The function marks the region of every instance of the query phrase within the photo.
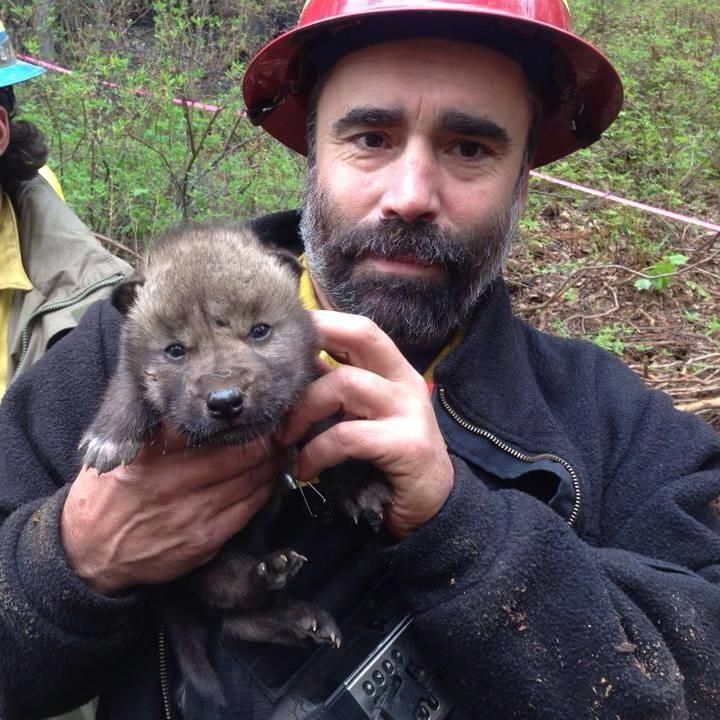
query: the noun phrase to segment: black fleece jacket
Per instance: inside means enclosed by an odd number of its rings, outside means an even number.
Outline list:
[[[409,538],[381,550],[399,591],[414,613],[420,642],[471,718],[579,718],[666,719],[716,717],[720,686],[720,520],[713,502],[720,494],[720,437],[696,417],[675,411],[666,395],[650,390],[617,360],[592,345],[544,335],[513,316],[504,283],[497,281],[479,304],[462,343],[436,371],[434,403],[456,470],[454,490],[439,514]],[[144,589],[114,600],[94,594],[68,569],[59,541],[58,520],[67,487],[79,470],[78,437],[92,418],[116,358],[120,317],[103,301],[92,308],[78,327],[11,387],[0,410],[0,713],[3,720],[27,719],[61,711],[101,692],[103,717],[126,720],[162,717],[155,638]],[[285,215],[264,220],[259,229],[296,243],[295,217]]]

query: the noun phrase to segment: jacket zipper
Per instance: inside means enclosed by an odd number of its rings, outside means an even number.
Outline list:
[[[173,720],[173,713],[171,707],[169,685],[169,678],[167,658],[167,646],[166,635],[164,626],[161,626],[158,632],[159,666],[163,713],[166,720]]]
[[[29,317],[21,333],[21,351],[16,370],[15,375],[19,374],[27,354],[29,346],[30,332],[30,326],[35,319],[42,315],[64,309],[73,305],[82,300],[97,290],[117,283],[124,277],[123,273],[115,273],[115,274],[97,282],[81,290],[77,293],[63,301],[59,301],[41,306]]]
[[[512,447],[491,432],[475,425],[464,418],[449,404],[444,387],[438,387],[438,393],[441,404],[454,421],[464,429],[488,440],[496,447],[513,457],[526,463],[532,463],[542,460],[550,460],[561,464],[567,471],[571,478],[574,494],[573,507],[567,523],[572,528],[575,524],[579,516],[582,496],[581,489],[577,472],[571,464],[559,456],[551,453],[543,453],[532,455],[524,453]]]

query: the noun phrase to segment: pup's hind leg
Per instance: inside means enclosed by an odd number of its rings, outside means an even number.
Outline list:
[[[384,514],[384,506],[392,501],[392,493],[391,488],[383,473],[365,461],[348,460],[323,472],[323,478],[330,478],[330,482],[323,484],[323,490],[329,501],[357,524],[361,520],[365,522],[376,532],[381,528]]]
[[[81,440],[79,447],[84,453],[83,464],[94,468],[100,473],[106,472],[120,465],[129,463],[136,457],[144,440],[158,421],[141,395],[142,391],[121,358],[119,366],[109,385],[97,416]]]
[[[269,595],[284,588],[306,562],[307,558],[290,549],[279,550],[266,555],[259,560],[240,552],[229,544],[207,565],[196,571],[188,580],[192,585],[194,591],[207,605],[230,611],[257,608],[267,604]]]
[[[264,610],[251,611],[229,615],[224,620],[223,631],[232,638],[243,641],[264,642],[293,646],[301,645],[305,641],[310,640],[318,644],[328,644],[339,648],[342,641],[341,633],[332,615],[308,603],[290,600],[287,604]]]
[[[176,658],[184,679],[191,684],[200,695],[221,706],[225,706],[225,696],[218,677],[209,660],[207,647],[208,643],[207,629],[202,618],[173,607],[166,607],[163,611],[163,620],[169,635]]]

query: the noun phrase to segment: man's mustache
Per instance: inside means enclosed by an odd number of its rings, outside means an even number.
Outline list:
[[[356,260],[369,255],[385,259],[404,259],[411,258],[422,264],[450,267],[460,267],[475,264],[477,260],[471,249],[471,240],[442,229],[436,224],[422,221],[409,223],[401,219],[389,219],[371,223],[365,223],[333,236],[330,242],[334,250],[340,253],[348,260]]]

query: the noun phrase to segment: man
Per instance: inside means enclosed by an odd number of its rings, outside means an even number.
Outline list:
[[[23,369],[30,366],[54,343],[77,324],[84,311],[95,301],[107,295],[109,289],[131,270],[126,264],[101,248],[89,230],[64,203],[53,188],[38,173],[46,171],[47,149],[42,134],[32,123],[14,120],[16,108],[14,86],[44,73],[42,69],[18,60],[6,30],[0,21],[0,258],[0,335],[4,350],[0,358],[0,398],[13,377]]]
[[[308,151],[308,180],[301,225],[308,269],[300,288],[313,305],[324,348],[333,359],[290,416],[282,435],[243,447],[187,449],[171,428],[164,427],[133,463],[99,477],[91,468],[78,472],[75,443],[94,411],[115,358],[120,318],[103,302],[9,394],[0,419],[3,437],[0,549],[0,641],[14,661],[0,660],[0,709],[8,718],[63,709],[101,690],[101,718],[438,717],[451,702],[453,718],[711,718],[720,688],[719,520],[712,501],[720,494],[720,440],[701,420],[674,411],[667,397],[650,391],[625,367],[592,345],[549,337],[513,318],[500,271],[526,191],[528,169],[593,141],[619,111],[620,84],[608,61],[567,30],[568,16],[563,2],[352,2],[309,0],[297,28],[267,45],[248,68],[245,87],[249,116],[291,147]],[[347,459],[369,462],[384,472],[394,490],[382,533],[372,539],[362,525],[314,522],[292,501],[265,531],[279,546],[290,545],[312,559],[296,578],[298,595],[316,600],[340,619],[347,649],[309,655],[272,647],[218,641],[216,622],[208,620],[211,655],[228,698],[226,707],[211,706],[178,678],[171,651],[148,611],[148,586],[171,580],[205,562],[265,504],[281,466],[279,446],[291,446],[316,420],[341,418],[301,448],[298,475],[307,480]],[[336,689],[381,639],[397,607],[413,615],[412,665],[399,650],[380,655],[352,701]],[[297,244],[295,216],[280,214],[256,222],[258,232],[290,247]],[[422,685],[445,688],[440,700]],[[59,409],[70,408],[73,417],[60,421]]]

